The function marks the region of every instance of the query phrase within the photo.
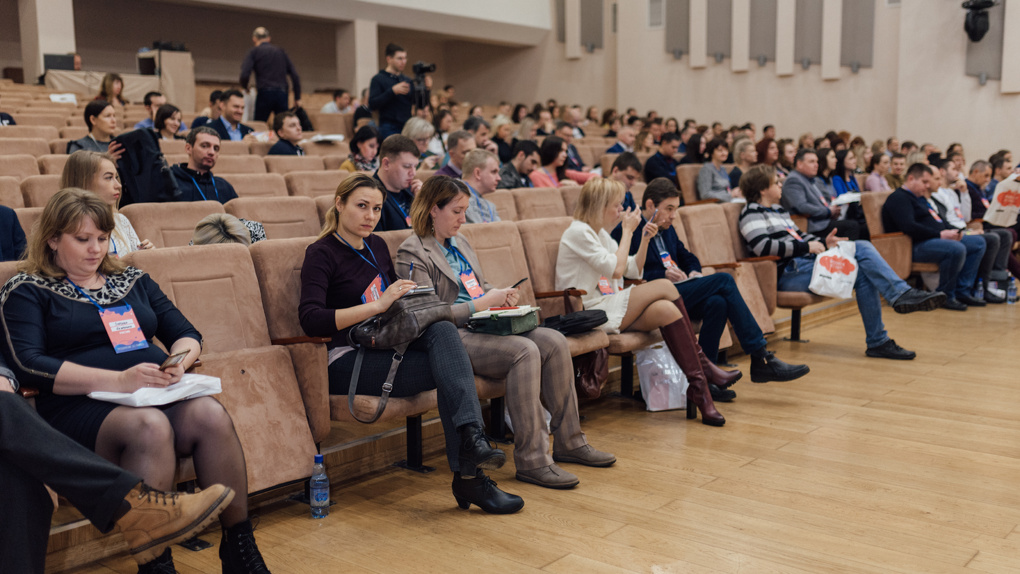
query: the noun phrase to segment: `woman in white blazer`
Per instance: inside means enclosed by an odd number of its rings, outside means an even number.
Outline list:
[[[689,379],[688,398],[696,404],[702,415],[702,423],[721,427],[726,421],[715,407],[708,389],[706,375],[699,357],[701,350],[676,287],[667,279],[660,279],[623,289],[623,277],[640,278],[650,238],[656,235],[658,228],[652,221],[645,224],[637,254],[629,256],[631,238],[641,221],[640,211],[622,209],[625,190],[621,183],[605,178],[593,178],[583,186],[574,214],[574,220],[561,238],[556,266],[556,289],[577,288],[588,292],[582,298],[586,309],[603,309],[609,321],[601,327],[610,334],[625,331],[649,331],[658,328],[672,355]],[[609,232],[622,219],[623,232],[620,245],[612,239]],[[724,387],[735,382],[735,376],[720,370],[721,374],[733,379],[722,382]]]

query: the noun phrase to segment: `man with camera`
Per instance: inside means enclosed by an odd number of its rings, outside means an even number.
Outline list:
[[[379,123],[380,139],[385,140],[388,136],[401,133],[404,125],[412,115],[412,108],[416,107],[420,111],[427,110],[429,99],[429,91],[432,85],[432,79],[424,74],[436,70],[434,65],[420,62],[413,67],[416,75],[414,80],[402,74],[407,62],[406,50],[392,42],[386,46],[385,55],[387,66],[371,79],[369,98],[369,108],[379,114]]]

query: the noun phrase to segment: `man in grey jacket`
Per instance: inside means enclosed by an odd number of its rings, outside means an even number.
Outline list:
[[[858,222],[850,220],[840,220],[841,206],[831,204],[832,199],[825,191],[818,188],[812,181],[818,171],[818,155],[812,148],[802,148],[795,156],[795,170],[790,173],[782,184],[782,194],[781,205],[789,212],[796,215],[803,215],[808,218],[807,231],[824,238],[835,228],[838,236],[847,238],[852,241],[861,238]]]

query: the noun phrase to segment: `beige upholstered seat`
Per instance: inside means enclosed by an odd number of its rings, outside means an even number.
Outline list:
[[[0,155],[0,176],[10,176],[21,180],[27,177],[35,175],[39,175],[39,170],[36,156],[24,154],[17,154],[15,155]]]
[[[119,211],[130,220],[140,238],[149,239],[157,248],[187,246],[193,237],[195,227],[201,219],[213,213],[225,213],[223,205],[215,201],[148,203],[137,203],[122,207]]]
[[[20,187],[24,202],[25,207],[44,207],[51,197],[59,191],[60,187],[60,175],[54,175],[44,175],[30,176],[21,181]]]
[[[0,156],[21,155],[25,154],[33,156],[37,158],[43,155],[49,154],[50,150],[47,139],[40,138],[18,137],[0,137]]]
[[[510,190],[513,195],[519,220],[560,217],[568,216],[559,188],[519,188]]]
[[[325,168],[322,157],[316,156],[280,156],[268,155],[263,158],[267,170],[271,173],[287,174],[293,171],[309,171],[324,170]]]
[[[261,222],[269,239],[277,239],[316,236],[321,228],[314,202],[310,197],[263,197],[239,198],[232,200],[225,205],[226,212],[239,218]]]
[[[0,204],[13,209],[18,208],[25,207],[25,205],[20,186],[20,182],[17,178],[8,176],[0,176]]]
[[[285,180],[288,192],[292,196],[316,197],[321,196],[333,196],[340,183],[349,176],[349,172],[343,170],[327,171],[293,171],[283,176]]]
[[[279,174],[272,173],[262,174],[230,174],[222,173],[217,175],[231,184],[237,193],[239,198],[266,197],[285,197],[288,195],[285,179]]]
[[[12,125],[10,126],[0,126],[0,138],[29,138],[40,139],[46,141],[59,138],[61,133],[57,128],[52,126],[22,125]]]
[[[39,156],[37,160],[41,174],[48,174],[59,175],[63,173],[63,170],[69,156],[65,154],[48,154]]]

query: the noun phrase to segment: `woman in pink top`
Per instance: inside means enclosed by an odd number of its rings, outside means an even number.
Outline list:
[[[564,165],[567,157],[567,144],[563,139],[556,136],[547,136],[540,147],[540,155],[541,167],[532,171],[529,175],[534,187],[559,187],[561,182],[568,179]]]
[[[873,154],[869,164],[869,174],[865,182],[865,191],[889,191],[890,187],[884,176],[889,172],[891,159],[887,154]]]

